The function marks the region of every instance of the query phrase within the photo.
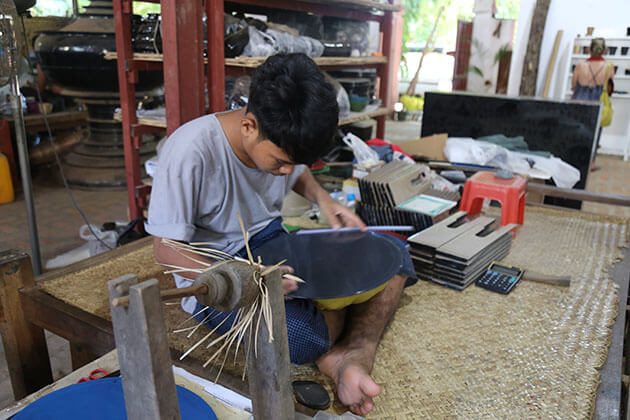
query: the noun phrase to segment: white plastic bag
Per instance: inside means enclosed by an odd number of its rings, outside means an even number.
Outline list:
[[[49,260],[45,264],[45,269],[50,270],[60,268],[81,261],[90,257],[90,246],[87,242],[82,245],[78,247],[67,252],[57,256]]]
[[[82,225],[79,232],[81,238],[88,241],[90,257],[115,248],[118,237],[118,233],[114,230],[103,231],[98,227],[94,225],[90,225],[94,234],[89,229],[88,225]],[[94,236],[95,233],[98,236]]]
[[[544,157],[532,154],[513,152],[495,144],[474,140],[470,138],[449,138],[446,143],[444,151],[445,155],[450,162],[465,163],[490,166],[502,169],[507,169],[515,173],[539,178],[543,173],[547,178],[551,177],[557,186],[563,188],[571,188],[581,179],[579,170],[556,157]]]
[[[579,170],[571,165],[556,157],[546,157],[524,153],[512,152],[514,155],[534,162],[533,168],[544,172],[550,174],[556,186],[563,188],[571,188],[580,181],[581,175]]]
[[[444,150],[444,154],[450,162],[463,163],[492,166],[504,169],[509,169],[508,162],[508,152],[505,148],[489,143],[475,140],[471,138],[453,138],[447,140]]]
[[[351,133],[347,133],[343,138],[344,143],[349,146],[352,150],[357,160],[357,165],[361,167],[368,168],[378,163],[379,161],[379,157],[378,153],[369,147],[365,142],[355,135]]]

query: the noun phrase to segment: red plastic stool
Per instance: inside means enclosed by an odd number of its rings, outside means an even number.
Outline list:
[[[466,181],[462,198],[460,204],[460,210],[465,211],[470,215],[474,215],[480,213],[484,199],[489,199],[497,201],[501,204],[501,225],[507,225],[512,223],[516,223],[522,225],[524,221],[524,217],[526,189],[527,182],[525,178],[517,175],[510,179],[498,178],[494,172],[490,172],[480,171]]]

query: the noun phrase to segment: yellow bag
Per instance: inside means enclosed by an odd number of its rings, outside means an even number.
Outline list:
[[[610,99],[608,95],[606,87],[603,88],[600,100],[602,104],[602,110],[600,124],[603,127],[609,126],[611,124],[613,115],[613,111]]]

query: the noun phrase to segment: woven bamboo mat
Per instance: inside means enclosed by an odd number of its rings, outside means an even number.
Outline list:
[[[599,368],[605,363],[617,301],[616,287],[608,275],[608,269],[621,258],[621,247],[627,245],[629,230],[625,220],[576,213],[527,208],[526,222],[514,242],[506,263],[548,274],[571,274],[572,286],[565,288],[523,282],[508,296],[491,293],[473,286],[459,292],[423,281],[405,290],[400,307],[379,348],[373,376],[383,389],[370,418],[416,419],[421,418],[591,418],[599,379]],[[138,273],[141,278],[155,276],[158,272],[149,247],[67,277],[50,280],[41,286],[45,291],[56,297],[97,315],[109,318],[105,284],[108,279],[130,272]],[[332,390],[332,384],[311,366],[293,366],[294,377],[316,379]],[[172,328],[186,318],[175,306],[167,306],[167,323]],[[171,335],[171,346],[183,350],[193,343],[182,334]],[[225,369],[237,374],[242,368],[242,363],[228,363]],[[193,353],[193,357],[206,361],[210,351],[200,350]]]

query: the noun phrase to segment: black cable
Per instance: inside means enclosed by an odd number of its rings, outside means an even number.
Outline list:
[[[110,246],[97,235],[87,217],[76,201],[73,192],[70,187],[66,178],[59,155],[57,151],[57,147],[52,134],[48,119],[45,113],[41,113],[45,124],[49,142],[51,144],[57,165],[66,191],[71,201],[74,208],[76,209],[87,226],[92,235],[104,246],[109,250],[114,249]],[[27,49],[27,60],[31,73],[36,75],[35,69],[28,55],[28,42],[24,22],[24,16],[20,16],[21,22],[21,30],[24,44]],[[39,104],[43,102],[42,95],[36,80],[35,87]]]

